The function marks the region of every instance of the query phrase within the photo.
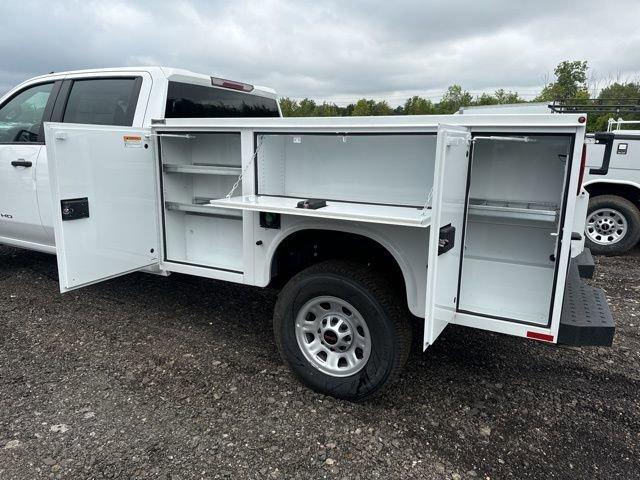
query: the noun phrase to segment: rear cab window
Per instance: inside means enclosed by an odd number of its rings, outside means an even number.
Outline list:
[[[112,78],[81,79],[73,81],[71,87],[62,119],[63,123],[74,123],[119,126],[132,126],[141,85],[142,81],[141,77],[118,78]]]
[[[275,99],[237,91],[228,90],[211,86],[206,86],[170,81],[169,84],[165,114],[165,118],[217,118],[240,117],[279,117],[280,113]]]

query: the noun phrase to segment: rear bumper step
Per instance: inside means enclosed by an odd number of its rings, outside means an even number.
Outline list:
[[[601,288],[594,287],[583,282],[577,257],[571,261],[568,273],[565,288],[564,298],[557,342],[560,344],[576,346],[612,346],[615,329],[615,323],[608,305],[604,292]]]

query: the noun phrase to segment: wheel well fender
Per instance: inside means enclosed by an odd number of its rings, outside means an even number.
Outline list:
[[[404,249],[380,230],[364,226],[327,224],[315,222],[293,225],[279,232],[268,246],[264,268],[261,273],[265,284],[274,281],[281,283],[289,279],[299,271],[315,263],[331,258],[339,258],[354,254],[364,260],[371,260],[390,268],[390,275],[396,275],[410,311],[415,315],[421,315],[424,310],[424,295],[418,294],[420,284],[424,285],[426,281],[426,267],[420,270],[418,265],[413,265],[405,255],[400,252]],[[325,249],[316,256],[303,254],[301,259],[283,267],[283,257],[293,249],[299,251],[309,247],[309,238],[320,241]],[[426,242],[424,248],[426,266]],[[419,277],[422,272],[425,278]],[[357,250],[352,249],[357,244]]]
[[[640,184],[634,182],[621,180],[616,180],[600,181],[596,180],[585,183],[583,187],[587,190],[591,198],[602,195],[617,195],[630,201],[640,208]]]

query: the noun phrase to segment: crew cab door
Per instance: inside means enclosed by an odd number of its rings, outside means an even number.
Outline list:
[[[159,236],[156,187],[156,174],[153,143],[148,140],[149,130],[132,127],[95,126],[47,123],[45,131],[53,205],[53,217],[61,291],[65,292],[157,264]]]
[[[29,248],[36,248],[51,244],[41,223],[41,212],[38,200],[37,173],[45,163],[43,121],[48,121],[61,82],[48,81],[43,83],[35,83],[13,93],[0,105],[0,239],[4,242]]]
[[[424,333],[424,349],[432,344],[440,334],[447,324],[453,321],[456,310],[456,300],[460,270],[460,259],[463,247],[461,238],[465,220],[465,208],[471,134],[467,128],[457,126],[439,125],[436,148],[436,159],[431,203],[432,213],[429,238]]]

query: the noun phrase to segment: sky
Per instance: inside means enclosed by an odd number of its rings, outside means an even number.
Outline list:
[[[177,0],[78,1],[68,0],[1,0],[0,15],[0,95],[29,77],[54,71],[86,68],[149,65],[171,66],[275,88],[281,96],[333,101],[342,106],[363,97],[385,99],[395,106],[416,93],[436,101],[450,84],[458,83],[475,95],[501,88],[518,91],[525,99],[532,99],[553,76],[553,69],[561,60],[588,60],[592,87],[599,88],[614,80],[629,81],[640,80],[640,1],[618,0],[608,5],[600,1],[537,0],[533,2],[510,0],[384,0],[263,0],[259,1]]]

